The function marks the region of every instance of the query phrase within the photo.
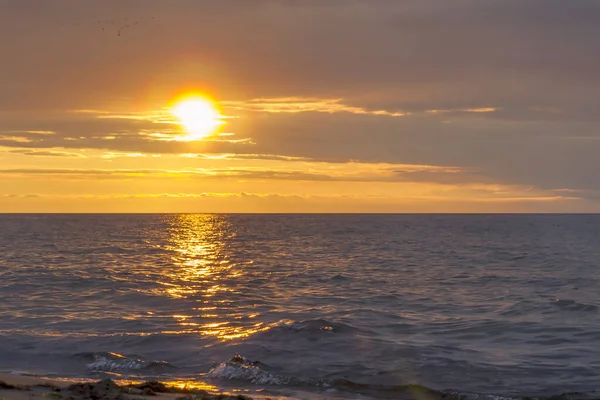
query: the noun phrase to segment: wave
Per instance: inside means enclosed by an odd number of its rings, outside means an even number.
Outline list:
[[[322,277],[317,280],[322,283],[326,283],[328,282],[341,284],[345,282],[351,281],[353,278],[347,275],[340,274],[336,274],[326,277]]]
[[[303,378],[278,374],[268,370],[270,368],[259,361],[252,361],[241,355],[237,354],[233,358],[214,367],[204,376],[209,379],[239,381],[257,385],[276,386],[290,386],[300,388],[304,390],[333,391],[339,394],[346,393],[356,395],[367,396],[373,398],[385,398],[441,400],[597,400],[599,395],[595,392],[591,393],[569,392],[553,395],[534,396],[476,393],[451,389],[440,390],[417,384],[389,385],[362,383],[346,379],[331,379]]]
[[[212,379],[240,380],[249,382],[253,384],[268,385],[286,385],[291,383],[293,379],[286,377],[277,375],[263,369],[260,362],[253,362],[240,355],[235,355],[233,358],[226,362],[219,364],[211,369],[205,376]]]
[[[571,311],[594,312],[598,312],[598,307],[594,305],[590,304],[582,303],[572,300],[566,299],[557,299],[555,303],[559,308]]]
[[[117,246],[108,246],[104,247],[97,247],[76,249],[62,249],[56,250],[56,253],[61,255],[74,256],[89,255],[96,254],[103,255],[124,254],[129,253],[134,251],[132,250]]]
[[[359,329],[346,324],[333,322],[323,319],[313,319],[309,320],[300,321],[288,320],[281,320],[271,325],[271,331],[276,330],[281,330],[299,332],[319,332],[340,333],[357,331]]]
[[[506,305],[498,310],[498,315],[509,317],[517,317],[526,315],[537,312],[541,312],[546,305],[545,303],[530,301],[532,300],[520,300],[514,303]]]
[[[121,354],[110,352],[91,352],[87,353],[78,353],[72,357],[86,362],[86,368],[91,371],[102,372],[116,372],[139,371],[157,373],[171,371],[177,369],[177,367],[165,361],[149,361],[137,356],[126,356]]]

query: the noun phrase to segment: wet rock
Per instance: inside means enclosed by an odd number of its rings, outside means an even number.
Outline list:
[[[214,395],[208,394],[207,393],[200,395],[189,395],[175,398],[175,400],[251,400],[253,398],[242,395],[238,395],[230,396],[222,394]]]
[[[6,389],[11,390],[17,388],[14,385],[6,383],[7,382],[1,381],[0,382],[0,389]]]
[[[181,387],[183,388],[177,387],[170,387],[169,389],[171,393],[183,394],[194,395],[194,397],[193,398],[197,400],[200,399],[204,396],[205,396],[210,399],[211,395],[206,391],[201,389],[195,388]],[[181,396],[183,397],[181,398],[185,397],[187,396]]]
[[[59,387],[53,384],[49,383],[39,383],[41,384],[37,384],[33,387],[42,388],[46,388],[51,390],[54,392],[61,392],[62,389]]]
[[[95,383],[83,383],[70,385],[67,389],[69,391],[77,397],[95,400],[123,400],[124,396],[120,387],[110,379],[106,379]]]
[[[30,390],[30,388],[26,387],[27,386],[13,385],[0,380],[0,389],[11,390]]]
[[[133,385],[133,388],[142,389],[140,390],[146,391],[146,389],[148,389],[154,393],[152,394],[161,393],[168,393],[172,391],[164,384],[160,382],[156,381],[149,381],[141,384],[135,385]]]
[[[111,379],[106,379],[96,383],[92,393],[92,398],[105,399],[114,399],[119,398],[119,396],[123,397],[121,393],[121,388],[115,383]]]
[[[78,384],[73,384],[67,387],[67,390],[76,394],[80,395],[91,394],[92,387],[91,384],[87,383],[76,383]]]

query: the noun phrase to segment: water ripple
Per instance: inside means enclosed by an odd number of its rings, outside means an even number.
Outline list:
[[[600,326],[597,301],[600,216],[481,216],[157,215],[37,215],[33,216],[0,216],[0,371],[18,370],[74,376],[115,373],[140,377],[170,376],[176,379],[232,379],[254,384],[307,384],[324,390],[325,386],[376,397],[411,384],[442,390],[454,388],[464,395],[546,396],[573,391],[592,393],[598,381]],[[229,359],[235,352],[259,361],[256,365],[244,358]]]

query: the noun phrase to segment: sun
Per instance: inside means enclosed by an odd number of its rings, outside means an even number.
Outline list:
[[[188,98],[178,101],[171,109],[171,113],[178,121],[181,126],[186,132],[185,140],[199,140],[210,136],[216,133],[221,125],[223,125],[222,117],[219,111],[213,102],[205,98],[197,97],[192,98]]]

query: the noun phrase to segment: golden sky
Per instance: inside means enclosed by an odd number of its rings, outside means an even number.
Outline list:
[[[590,39],[600,35],[600,3],[591,1],[569,2],[561,1],[389,0],[168,0],[3,0],[0,16],[0,89],[0,212],[588,212],[600,212],[600,142],[599,99],[600,41]]]

